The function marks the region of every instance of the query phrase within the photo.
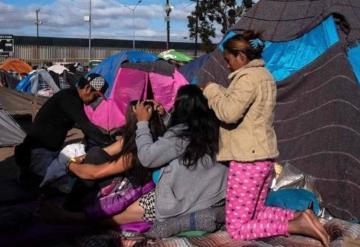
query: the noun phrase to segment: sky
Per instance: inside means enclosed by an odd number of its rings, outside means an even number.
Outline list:
[[[42,23],[39,27],[39,35],[50,37],[64,37],[89,38],[89,23],[84,21],[84,16],[89,14],[89,6],[90,0],[37,0],[33,1],[27,0],[0,0],[0,34],[7,34],[31,36],[36,36],[36,9],[40,8],[39,18]],[[126,39],[132,40],[135,36],[135,40],[166,40],[166,27],[164,5],[166,0],[142,0],[140,4],[134,9],[139,0],[91,0],[92,4],[92,38],[101,38]],[[187,17],[195,7],[195,3],[189,0],[169,0],[173,8],[171,15],[171,41],[186,42],[193,42],[189,37],[187,25]],[[218,39],[222,36],[219,32]]]

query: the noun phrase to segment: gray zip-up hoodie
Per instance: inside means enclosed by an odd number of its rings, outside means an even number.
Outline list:
[[[171,128],[161,137],[154,143],[148,125],[148,121],[137,122],[136,142],[139,160],[144,167],[153,168],[162,167],[160,171],[160,178],[155,190],[156,197],[155,200],[155,206],[156,218],[161,221],[168,218],[182,215],[208,208],[225,198],[226,189],[227,167],[212,160],[209,156],[205,156],[195,167],[188,168],[182,164],[181,157],[188,143],[187,141],[176,136],[176,132],[187,127],[184,125],[178,125]]]

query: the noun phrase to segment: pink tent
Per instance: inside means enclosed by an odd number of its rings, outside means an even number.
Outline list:
[[[155,72],[149,72],[134,68],[123,68],[118,69],[110,96],[107,100],[103,100],[94,110],[91,106],[85,106],[85,111],[89,119],[96,125],[109,131],[122,126],[125,124],[125,118],[126,110],[130,100],[145,99],[148,97],[148,92],[151,91],[155,100],[159,102],[168,110],[172,107],[178,89],[183,85],[188,84],[187,80],[183,77],[181,73],[174,69],[172,75],[167,75]]]

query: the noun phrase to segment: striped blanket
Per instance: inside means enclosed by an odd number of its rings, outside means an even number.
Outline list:
[[[288,161],[303,172],[311,176],[323,200],[322,206],[326,208],[336,217],[351,221],[360,221],[360,195],[360,165],[359,149],[360,141],[360,92],[353,74],[347,60],[345,52],[341,44],[336,44],[314,62],[299,72],[280,82],[278,86],[278,94],[274,124],[276,130],[280,152],[279,162],[284,164]]]
[[[200,237],[181,238],[177,237],[166,238],[157,240],[148,239],[142,236],[126,237],[116,233],[99,235],[84,237],[78,241],[79,246],[86,247],[110,246],[133,247],[147,246],[156,247],[189,247],[193,246],[202,247],[269,247],[273,246],[280,247],[322,247],[321,243],[318,241],[307,237],[295,235],[288,237],[276,237],[264,239],[256,241],[238,241],[232,240],[228,234],[224,231],[219,231]],[[360,225],[337,219],[332,219],[325,224],[325,228],[329,233],[332,240],[331,247],[350,246],[360,246]]]

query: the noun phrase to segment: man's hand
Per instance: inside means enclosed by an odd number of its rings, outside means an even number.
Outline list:
[[[135,114],[138,121],[149,121],[151,117],[153,109],[152,108],[150,105],[144,105],[144,102],[140,102],[140,100],[136,105],[134,111]]]
[[[83,163],[84,159],[85,161],[86,154],[79,156],[74,158],[74,159],[76,162],[77,163]]]

